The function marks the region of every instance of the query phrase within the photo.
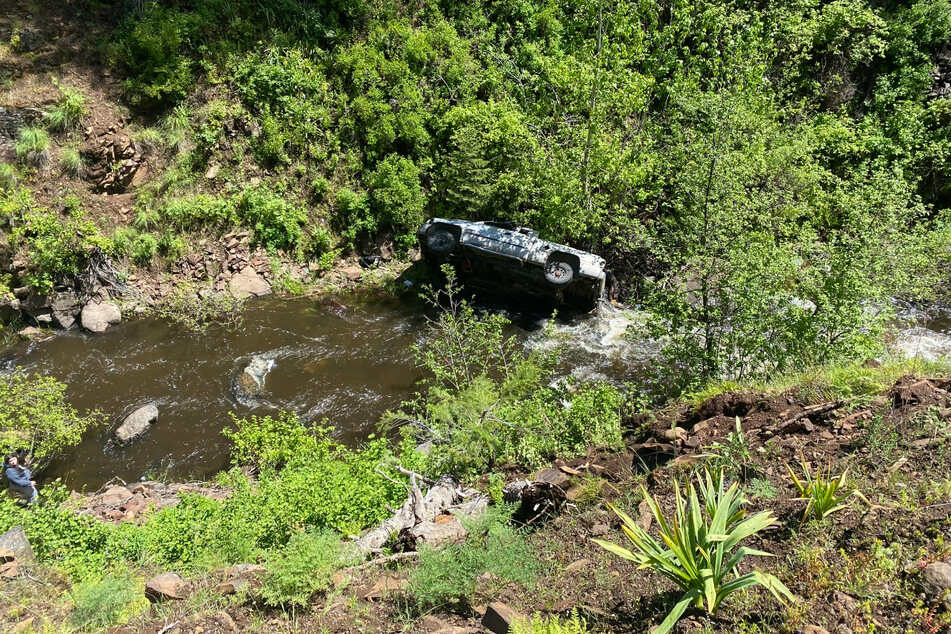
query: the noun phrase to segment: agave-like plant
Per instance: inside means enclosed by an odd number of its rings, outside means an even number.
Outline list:
[[[832,476],[830,467],[825,474],[819,469],[814,476],[803,460],[801,465],[804,476],[801,481],[787,464],[786,466],[794,484],[799,492],[801,499],[807,502],[803,517],[803,523],[812,515],[816,520],[820,521],[828,515],[845,507],[844,502],[855,492],[843,493],[846,483],[847,469],[837,478]]]
[[[739,590],[756,585],[765,586],[780,602],[795,599],[787,587],[773,575],[756,570],[740,575],[736,568],[746,555],[773,556],[769,553],[738,545],[742,541],[777,522],[770,511],[764,511],[746,519],[742,505],[746,502],[736,483],[725,490],[722,472],[718,472],[715,478],[705,469],[703,477],[697,476],[699,496],[693,484],[688,484],[686,499],[674,481],[676,504],[674,515],[670,520],[666,519],[657,503],[644,488],[643,494],[657,522],[662,543],[655,539],[617,507],[610,506],[623,522],[622,529],[635,548],[631,550],[603,540],[593,540],[608,551],[638,564],[639,568],[648,568],[668,578],[686,591],[654,633],[661,634],[669,632],[687,609],[693,606],[714,614],[723,600]]]

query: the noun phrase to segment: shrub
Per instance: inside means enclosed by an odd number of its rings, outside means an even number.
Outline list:
[[[132,252],[134,242],[138,235],[138,231],[134,227],[122,226],[116,228],[111,239],[111,243],[108,249],[110,255],[116,257],[122,257],[129,256]]]
[[[127,622],[131,617],[147,608],[148,604],[141,591],[140,585],[128,576],[113,576],[84,582],[75,585],[70,594],[75,608],[69,619],[74,626],[86,631],[98,631]]]
[[[66,397],[66,386],[53,377],[17,372],[0,375],[0,450],[4,455],[18,448],[27,448],[32,451],[35,464],[41,467],[61,452],[79,443],[85,431],[99,424],[103,418],[96,412],[82,414],[70,405]]]
[[[11,165],[7,163],[0,163],[0,189],[7,188],[13,189],[17,183],[17,177],[15,168]]]
[[[82,175],[84,166],[82,158],[79,152],[74,148],[64,148],[61,155],[60,162],[63,172],[70,176],[75,177]]]
[[[149,264],[156,253],[158,249],[158,240],[151,234],[138,234],[132,243],[131,248],[131,257],[139,266],[145,266]]]
[[[171,233],[164,233],[159,241],[158,247],[163,256],[173,261],[181,258],[188,251],[188,246],[184,239]]]
[[[194,20],[190,15],[150,2],[143,13],[130,16],[121,24],[107,48],[107,56],[109,63],[128,75],[123,85],[126,99],[134,106],[148,109],[161,107],[178,102],[186,96],[193,83],[192,63],[184,53],[195,26]]]
[[[231,413],[232,421],[236,429],[225,429],[221,432],[233,443],[231,451],[232,464],[236,466],[251,466],[258,470],[281,470],[297,453],[309,453],[317,451],[321,440],[322,429],[307,426],[300,421],[295,413],[282,411],[275,417],[270,416],[239,418]]]
[[[315,593],[326,590],[331,584],[333,575],[339,568],[356,563],[360,556],[342,543],[338,534],[326,531],[300,532],[293,534],[285,546],[268,554],[266,562],[267,573],[260,594],[265,603],[274,606],[290,605],[304,606]]]
[[[78,90],[63,86],[56,83],[61,92],[61,97],[51,109],[44,114],[44,122],[48,129],[63,132],[77,127],[88,112],[85,104],[87,98]]]
[[[263,245],[270,250],[282,249],[290,251],[300,246],[302,235],[302,226],[307,220],[306,210],[302,207],[293,205],[264,187],[245,189],[238,198],[236,207],[238,216],[244,225],[253,230],[255,241]]]
[[[419,564],[410,574],[409,588],[416,601],[423,606],[437,606],[468,601],[476,590],[477,578],[486,572],[495,580],[531,586],[540,568],[538,557],[522,533],[508,524],[512,509],[507,507],[492,507],[481,516],[465,523],[469,533],[464,543],[448,545],[438,550],[425,546],[420,549]]]
[[[200,293],[192,286],[187,283],[178,286],[156,306],[155,313],[160,317],[178,325],[186,330],[194,332],[202,332],[211,325],[219,325],[231,330],[239,328],[243,321],[243,301],[236,298],[227,292],[217,292],[209,288]]]
[[[136,211],[132,223],[135,228],[141,231],[148,231],[157,227],[161,221],[161,216],[158,211],[148,204],[136,205]]]
[[[237,217],[234,203],[228,199],[202,194],[186,198],[176,199],[166,202],[161,209],[161,215],[174,225],[180,232],[204,226],[208,226],[232,224],[237,221]]]
[[[45,165],[49,159],[48,146],[49,148],[49,137],[45,131],[36,127],[24,127],[20,131],[16,142],[14,148],[16,155],[19,160],[35,166]]]
[[[825,474],[819,469],[814,476],[803,460],[801,466],[803,473],[803,480],[799,479],[790,467],[786,465],[789,474],[802,499],[807,502],[803,517],[803,523],[811,516],[818,521],[830,514],[845,507],[844,503],[853,493],[841,494],[846,482],[847,470],[836,478],[831,476],[831,465]]]
[[[426,200],[420,184],[420,170],[411,160],[391,153],[379,164],[369,178],[370,185],[371,207],[375,215],[382,220],[380,224],[392,230],[396,235],[397,244],[405,250],[415,242],[415,231],[423,219],[423,210]]]
[[[612,553],[658,573],[677,584],[685,593],[654,632],[661,634],[671,631],[682,614],[690,607],[705,608],[708,613],[715,613],[723,600],[739,590],[756,585],[763,585],[780,601],[794,599],[788,589],[773,575],[756,570],[737,577],[736,567],[746,556],[770,554],[743,546],[733,552],[741,541],[774,524],[776,520],[768,510],[745,519],[742,507],[745,501],[736,483],[725,491],[722,473],[718,473],[715,479],[706,470],[703,478],[697,476],[700,497],[691,482],[685,500],[675,480],[675,513],[669,520],[664,516],[658,504],[642,486],[642,492],[656,520],[663,542],[657,541],[627,515],[615,507],[610,506],[623,522],[622,529],[634,547],[633,551],[599,539],[592,540]]]

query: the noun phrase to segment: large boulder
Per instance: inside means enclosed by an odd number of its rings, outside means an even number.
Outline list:
[[[922,585],[929,596],[934,600],[938,600],[943,601],[948,608],[951,609],[951,564],[944,562],[935,562],[927,565],[924,569],[922,575]]]
[[[91,332],[96,333],[104,332],[109,326],[117,324],[121,322],[121,312],[118,306],[114,302],[108,301],[104,301],[92,300],[85,305],[81,312],[81,321],[82,327]]]
[[[62,329],[69,330],[74,326],[81,311],[82,305],[79,298],[75,292],[71,291],[64,291],[56,294],[51,303],[52,315],[53,322]]]
[[[145,595],[152,602],[158,602],[168,600],[180,600],[185,598],[187,589],[187,584],[177,573],[167,572],[154,577],[147,582],[145,588]]]
[[[10,551],[18,562],[31,561],[34,559],[34,554],[31,546],[23,530],[22,526],[17,526],[0,535],[0,550]]]
[[[252,296],[262,296],[270,294],[272,291],[271,286],[256,272],[254,268],[248,265],[230,279],[229,288],[231,295],[238,299],[243,299]]]
[[[121,442],[128,442],[141,435],[157,420],[159,412],[155,403],[150,403],[137,409],[124,419],[122,424],[116,429],[115,434],[116,438]]]

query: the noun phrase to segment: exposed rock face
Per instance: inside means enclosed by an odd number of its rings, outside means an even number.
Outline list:
[[[235,381],[234,386],[235,397],[244,405],[252,402],[263,394],[267,375],[274,366],[274,360],[255,355]]]
[[[252,296],[262,296],[272,293],[271,285],[261,277],[253,267],[247,266],[231,279],[229,283],[229,289],[231,293],[235,298],[242,299]]]
[[[127,136],[113,126],[105,131],[95,132],[92,128],[86,129],[86,141],[80,151],[88,166],[86,178],[93,183],[94,189],[99,192],[112,193],[124,193],[133,182],[137,173],[143,165],[145,160],[135,143]]]
[[[124,419],[122,424],[115,431],[116,438],[121,442],[128,442],[144,433],[158,418],[158,408],[154,403],[150,403],[137,409]]]
[[[0,535],[0,550],[10,551],[15,559],[20,562],[31,561],[34,559],[34,554],[31,546],[23,530],[22,526],[17,526]]]
[[[94,333],[99,333],[103,332],[111,325],[115,325],[121,322],[121,312],[118,306],[113,302],[92,300],[85,305],[81,312],[81,325],[87,330]]]
[[[145,588],[145,595],[151,602],[158,602],[168,600],[177,600],[184,599],[187,587],[183,579],[177,573],[167,572],[154,577],[147,582]]]

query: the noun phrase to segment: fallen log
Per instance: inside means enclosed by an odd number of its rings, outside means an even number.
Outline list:
[[[418,540],[434,542],[446,532],[433,530],[436,517],[446,512],[464,516],[477,514],[487,506],[487,498],[477,490],[461,487],[451,476],[443,476],[434,482],[424,496],[417,482],[423,476],[400,469],[409,475],[408,498],[404,504],[378,526],[355,541],[356,549],[365,555],[379,551],[392,537],[411,533],[413,544]]]

